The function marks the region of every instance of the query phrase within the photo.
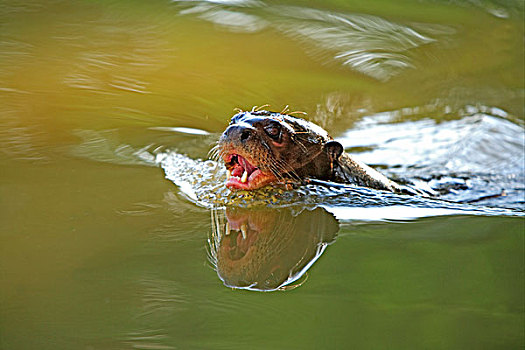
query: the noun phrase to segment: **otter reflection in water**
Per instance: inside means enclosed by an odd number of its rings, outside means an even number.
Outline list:
[[[228,208],[224,211],[212,211],[213,225],[209,245],[209,254],[210,260],[215,267],[219,277],[227,287],[260,291],[283,290],[292,283],[298,280],[319,257],[324,251],[327,245],[333,241],[339,229],[339,224],[332,214],[321,208],[317,208],[313,210],[303,209],[299,213],[291,208],[281,208],[277,209],[263,208],[248,209],[240,208]]]

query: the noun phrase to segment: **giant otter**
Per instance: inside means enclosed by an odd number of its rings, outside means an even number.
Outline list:
[[[341,144],[333,139],[324,129],[306,120],[285,114],[263,110],[241,111],[233,116],[229,125],[220,138],[218,145],[218,153],[224,162],[227,169],[227,187],[233,189],[253,190],[272,183],[287,183],[298,182],[303,183],[313,179],[363,186],[392,192],[414,194],[418,192],[394,182],[375,170],[345,153]]]

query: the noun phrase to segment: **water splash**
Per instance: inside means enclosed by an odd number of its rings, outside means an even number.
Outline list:
[[[430,113],[431,107],[424,107],[378,114],[364,117],[338,139],[350,153],[357,153],[357,157],[366,163],[381,167],[386,174],[399,180],[440,191],[442,195],[439,200],[394,194],[355,186],[337,184],[301,186],[291,191],[270,187],[254,191],[230,191],[224,186],[225,172],[221,165],[209,160],[204,162],[173,152],[157,154],[156,162],[165,170],[166,177],[178,185],[187,198],[201,206],[209,208],[225,206],[244,206],[289,207],[298,204],[309,207],[321,206],[343,218],[351,217],[369,220],[400,220],[425,216],[462,214],[477,215],[522,215],[525,201],[525,170],[524,159],[525,139],[523,127],[511,121],[509,116],[501,109],[483,106],[465,106],[455,118],[440,122],[434,119],[425,118],[412,121],[408,116],[415,113]],[[467,204],[486,197],[478,203]],[[504,195],[498,196],[504,188]]]
[[[443,193],[443,199],[458,201],[468,201],[485,196],[495,195],[505,190],[506,196],[483,202],[488,205],[513,207],[522,209],[525,202],[525,165],[523,161],[525,146],[525,131],[521,123],[516,123],[501,109],[484,106],[467,106],[457,112],[456,116],[451,115],[449,106],[421,108],[417,112],[446,114],[451,119],[440,121],[419,116],[417,120],[406,120],[408,115],[416,111],[392,111],[364,117],[338,139],[349,152],[358,152],[358,158],[367,163],[382,167],[390,177],[409,179],[413,182],[423,182]]]
[[[200,147],[208,149],[206,139],[216,137],[197,130],[173,128],[182,139],[177,139],[177,149],[151,143],[141,146],[132,146],[120,141],[113,130],[100,132],[81,130],[76,132],[84,141],[73,150],[73,154],[99,161],[123,164],[158,166],[163,169],[166,178],[173,182],[188,201],[204,208],[223,208],[227,206],[281,208],[299,205],[308,208],[322,207],[344,220],[404,220],[416,217],[443,215],[523,215],[525,189],[523,185],[524,181],[523,149],[525,144],[522,126],[511,121],[504,111],[487,107],[466,106],[463,112],[465,116],[440,122],[430,119],[407,120],[407,116],[416,111],[395,111],[364,117],[339,138],[350,153],[358,153],[357,157],[369,164],[381,167],[388,176],[423,187],[428,186],[443,193],[439,200],[401,195],[354,186],[330,183],[302,185],[290,191],[270,186],[254,191],[232,191],[224,186],[226,176],[224,167],[217,162],[190,157],[184,154],[195,154],[193,146],[183,146],[187,140],[199,140]],[[467,202],[487,196],[500,194],[503,187],[507,196],[499,196],[472,204]],[[427,108],[417,108],[419,112],[428,113]],[[158,142],[158,130],[154,128],[155,133]]]
[[[270,208],[286,208],[300,206],[309,208],[322,207],[335,215],[339,220],[364,220],[368,221],[395,220],[403,220],[427,216],[446,215],[522,215],[521,211],[499,208],[493,208],[397,194],[350,185],[333,184],[328,186],[316,185],[311,184],[302,186],[290,191],[270,186],[254,191],[231,191],[224,186],[226,175],[220,165],[210,160],[206,161],[195,160],[175,152],[168,152],[157,155],[157,162],[164,170],[167,178],[175,183],[187,199],[200,206],[208,208],[239,207],[247,208],[262,206]]]

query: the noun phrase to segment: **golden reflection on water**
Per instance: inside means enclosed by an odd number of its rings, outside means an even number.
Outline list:
[[[187,13],[176,3],[143,5],[114,2],[108,5],[78,1],[66,4],[58,1],[44,4],[4,3],[0,58],[2,113],[15,113],[19,122],[32,124],[38,122],[55,127],[107,127],[133,124],[168,125],[175,123],[215,131],[220,130],[233,107],[249,107],[267,102],[278,108],[288,104],[312,113],[325,103],[321,97],[331,93],[363,96],[361,105],[369,111],[391,109],[408,104],[418,105],[444,93],[420,79],[422,71],[425,81],[453,77],[455,86],[460,75],[471,86],[478,84],[470,78],[481,69],[494,78],[507,80],[502,83],[510,87],[519,84],[519,76],[508,70],[501,76],[492,76],[489,68],[518,61],[523,55],[507,48],[519,38],[520,27],[487,17],[488,24],[482,27],[488,32],[477,36],[489,42],[490,51],[499,55],[483,55],[483,45],[468,40],[470,33],[453,22],[436,31],[432,24],[415,26],[368,16],[348,15],[332,11],[316,11],[305,8],[254,8],[255,14],[263,20],[279,24],[263,29],[258,29],[252,34],[230,32],[215,27],[203,18]],[[411,59],[396,63],[376,60],[380,51],[395,61],[395,49],[407,56],[409,52],[394,43],[403,41],[407,45],[418,46],[417,39],[424,43],[435,42],[410,53]],[[413,66],[387,85],[368,77],[391,76],[383,68]],[[381,32],[374,34],[370,30],[389,31],[403,37],[389,42]],[[328,57],[332,40],[349,40],[347,44],[335,44],[340,52]],[[511,111],[522,108],[511,103],[504,107]],[[355,47],[354,42],[362,46],[354,51],[344,47]],[[426,89],[413,89],[418,84],[428,85]],[[432,40],[426,38],[422,32],[429,32]],[[524,71],[516,63],[515,72]],[[338,57],[343,60],[342,66],[337,64]],[[221,9],[216,5],[209,5],[211,9]],[[461,42],[461,51],[455,48]]]

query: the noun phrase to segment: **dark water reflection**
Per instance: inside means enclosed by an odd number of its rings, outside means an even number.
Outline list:
[[[210,259],[223,283],[228,287],[260,291],[284,290],[295,287],[290,285],[300,279],[312,265],[323,253],[327,245],[333,241],[339,229],[339,224],[333,215],[320,207],[313,210],[294,208],[284,208],[280,209],[260,208],[249,209],[239,208],[228,208],[222,212],[214,211],[215,221],[209,241]]]
[[[394,204],[387,205],[383,200],[379,206],[371,203],[356,205],[355,199],[346,202],[338,200],[335,206],[326,205],[315,207],[296,206],[271,208],[258,206],[253,208],[235,207],[227,207],[223,209],[212,209],[211,228],[208,244],[208,258],[224,285],[231,288],[255,291],[284,291],[297,288],[306,282],[305,274],[321,256],[329,244],[334,242],[341,224],[345,225],[347,235],[351,227],[347,224],[371,221],[396,221],[413,219],[417,217],[451,215],[522,215],[520,212],[491,210],[490,208],[477,208],[473,206],[447,205],[447,203],[412,203],[406,202],[402,206],[398,199],[394,198]],[[422,236],[417,239],[434,239],[439,236],[448,238],[448,232],[442,232],[434,236]],[[474,232],[456,239],[482,238],[479,234]],[[358,192],[354,192],[353,196],[359,196]]]

